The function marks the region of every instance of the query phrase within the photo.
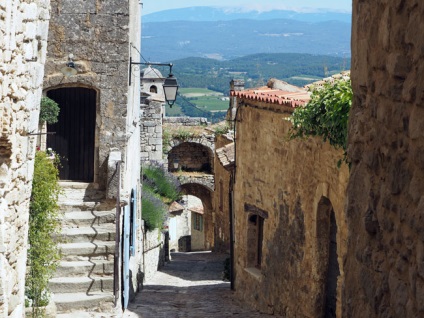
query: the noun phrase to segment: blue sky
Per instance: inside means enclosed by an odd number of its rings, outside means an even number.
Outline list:
[[[143,15],[158,11],[194,6],[204,6],[229,7],[250,10],[248,9],[253,9],[261,11],[266,11],[274,9],[283,9],[307,11],[311,11],[323,8],[347,12],[351,12],[352,4],[352,0],[255,0],[257,1],[251,0],[143,0]]]

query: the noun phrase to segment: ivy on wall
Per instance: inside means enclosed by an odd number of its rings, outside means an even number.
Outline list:
[[[349,112],[351,107],[353,94],[350,80],[337,80],[332,83],[325,83],[322,87],[313,89],[311,99],[305,107],[300,107],[295,110],[291,118],[291,121],[293,125],[290,131],[290,139],[299,138],[303,138],[309,136],[318,136],[329,143],[337,149],[344,149],[344,156],[343,161],[346,163],[347,135]]]

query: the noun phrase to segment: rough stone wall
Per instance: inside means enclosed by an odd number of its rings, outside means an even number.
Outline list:
[[[68,1],[52,0],[52,18],[50,22],[50,29],[48,45],[48,60],[46,66],[46,75],[44,81],[44,90],[62,87],[88,87],[97,90],[97,103],[95,155],[95,181],[101,189],[106,187],[106,180],[107,158],[111,149],[115,148],[123,152],[124,166],[122,170],[126,171],[127,159],[124,153],[127,145],[132,143],[131,138],[139,132],[139,86],[140,80],[139,76],[132,76],[132,85],[128,87],[129,55],[138,56],[137,51],[131,47],[130,42],[140,50],[140,31],[137,1],[124,2],[117,0],[108,1],[100,0],[76,0]],[[66,63],[71,52],[78,74],[74,76],[64,77],[60,70]]]
[[[176,124],[184,126],[206,126],[210,123],[207,122],[207,118],[199,117],[165,117],[164,119],[164,123],[171,124]]]
[[[163,143],[162,136],[163,138],[162,119],[162,108],[163,104],[162,102],[146,100],[144,104],[141,104],[142,117],[143,119],[141,123],[141,158],[142,162],[157,161],[162,162],[163,150]]]
[[[27,242],[29,201],[31,192],[36,137],[28,134],[36,131],[38,127],[39,106],[47,43],[48,23],[50,6],[48,0],[30,1],[13,0],[0,3],[0,317],[24,317],[24,290],[27,254]]]
[[[215,233],[214,237],[215,241],[214,246],[214,250],[218,252],[229,252],[230,248],[230,224],[229,217],[230,201],[229,197],[230,189],[230,172],[225,169],[219,161],[218,157],[215,154],[214,176],[215,175],[214,207],[213,217],[214,223],[214,229]],[[215,137],[215,148],[218,149],[232,142],[234,142],[223,135]]]
[[[424,317],[424,311],[424,106],[424,83],[421,78],[424,71],[424,41],[422,36],[424,29],[424,2],[420,0],[390,1],[380,0],[371,2],[353,0],[352,64],[351,75],[354,94],[354,100],[350,116],[348,153],[352,161],[351,173],[348,190],[347,215],[349,228],[348,251],[346,258],[346,276],[343,312],[345,317]]]
[[[122,161],[120,198],[129,202],[131,190],[137,190],[138,198],[138,218],[141,219],[140,158],[140,78],[136,72],[131,72],[131,86],[129,86],[129,56],[139,56],[141,42],[140,3],[136,0],[123,1],[117,0],[51,0],[52,15],[49,26],[48,55],[45,72],[44,87],[45,92],[51,89],[66,87],[82,87],[94,89],[96,93],[96,114],[94,168],[94,186],[100,190],[105,190],[110,199],[117,195],[116,182],[112,182],[108,176],[115,175],[115,163],[107,161],[112,153],[120,153]],[[138,240],[136,256],[130,258],[130,270],[134,273],[138,273],[142,262],[142,251],[141,240]],[[77,75],[66,77],[59,71],[67,64],[69,54],[73,54]],[[132,290],[136,291],[138,287],[137,275],[132,275],[133,285]],[[141,238],[141,230],[137,235]]]
[[[288,141],[287,136],[290,124],[285,118],[290,115],[291,109],[262,103],[240,100],[236,129],[235,216],[235,287],[237,295],[247,303],[264,312],[279,314],[288,317],[319,317],[324,316],[325,273],[328,254],[321,251],[329,246],[330,217],[328,209],[321,209],[319,204],[325,201],[330,202],[334,211],[337,225],[337,256],[340,272],[337,283],[337,316],[341,318],[341,288],[344,278],[343,258],[346,254],[347,227],[345,223],[344,205],[348,176],[348,169],[346,165],[338,170],[337,163],[343,152],[334,150],[330,145],[318,139],[296,140]],[[262,260],[260,270],[249,264],[249,256],[255,248],[248,240],[249,218],[253,212],[264,217],[262,249]]]
[[[143,241],[144,247],[144,264],[143,268],[144,280],[148,282],[153,276],[157,271],[160,268],[165,264],[164,242],[165,238],[163,232],[162,234],[158,228],[152,231],[148,231],[144,233]]]

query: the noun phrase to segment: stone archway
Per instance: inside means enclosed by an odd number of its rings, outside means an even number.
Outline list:
[[[323,317],[328,318],[336,317],[337,303],[337,282],[340,275],[340,269],[338,261],[337,248],[337,226],[334,209],[330,200],[326,197],[322,196],[318,204],[317,213],[316,229],[317,237],[317,273],[319,278],[320,290],[317,301],[318,309],[318,314]]]
[[[194,196],[198,198],[202,201],[204,211],[203,212],[203,225],[205,237],[205,249],[212,249],[214,242],[214,237],[213,212],[213,190],[210,188],[204,185],[196,183],[186,183],[181,185],[181,188],[184,194]]]
[[[168,171],[173,172],[177,171],[192,172],[199,172],[207,174],[213,174],[213,169],[214,157],[213,152],[210,148],[200,143],[192,142],[184,142],[174,146],[169,152],[168,155]]]

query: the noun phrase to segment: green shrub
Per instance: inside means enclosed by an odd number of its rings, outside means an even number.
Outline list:
[[[169,204],[176,200],[180,199],[181,195],[180,190],[180,185],[177,178],[171,174],[164,170],[164,166],[154,162],[148,165],[147,165],[142,168],[143,176],[143,182],[145,186],[150,188],[154,193],[158,194],[162,198],[164,202]]]
[[[142,216],[146,226],[147,230],[153,230],[157,228],[161,228],[165,221],[167,217],[168,209],[167,207],[159,197],[154,194],[150,188],[143,185],[142,202]]]
[[[316,89],[312,92],[311,99],[307,105],[303,108],[300,107],[295,110],[291,118],[293,125],[290,132],[290,139],[311,136],[319,136],[336,148],[342,148],[345,152],[343,160],[346,162],[347,134],[349,112],[351,107],[353,94],[350,80],[339,80],[332,83],[326,83],[321,89]]]
[[[228,133],[230,129],[229,125],[227,123],[224,125],[219,125],[214,128],[214,131],[215,135],[223,135]]]
[[[42,97],[40,105],[40,112],[39,121],[40,123],[47,122],[48,124],[52,124],[57,123],[60,110],[59,105],[53,100],[48,97]]]
[[[148,165],[142,167],[142,173],[143,184],[142,207],[142,216],[148,230],[152,230],[156,228],[161,228],[167,218],[168,212],[168,205],[181,198],[180,185],[176,177],[164,170],[164,166],[155,162],[153,162]]]
[[[172,138],[171,134],[168,130],[164,128],[162,133],[163,149],[163,153],[166,155],[171,147],[171,138]]]
[[[34,171],[30,204],[29,227],[29,237],[28,263],[29,269],[26,279],[26,295],[32,304],[33,308],[33,317],[43,317],[43,312],[39,307],[47,305],[49,300],[49,292],[48,283],[56,269],[60,258],[60,254],[57,243],[54,239],[60,232],[60,227],[59,208],[57,203],[59,195],[61,191],[58,181],[59,174],[56,162],[48,158],[46,152],[38,151],[35,156]]]

